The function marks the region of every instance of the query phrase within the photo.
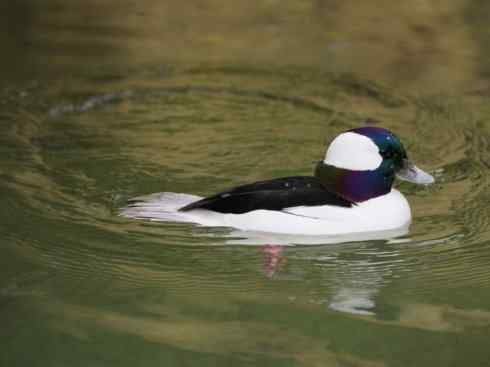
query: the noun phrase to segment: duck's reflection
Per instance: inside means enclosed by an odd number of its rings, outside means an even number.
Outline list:
[[[372,259],[364,259],[366,260],[340,261],[342,268],[337,269],[337,277],[336,286],[333,291],[327,302],[330,309],[359,315],[374,315],[376,307],[376,297],[385,283],[386,271],[383,267],[377,267],[372,263]]]
[[[313,293],[320,293],[324,295],[322,300],[330,310],[359,315],[376,315],[376,300],[382,288],[391,282],[394,268],[403,264],[398,252],[393,246],[386,245],[390,241],[373,241],[364,243],[306,247],[292,247],[285,245],[271,243],[260,246],[259,250],[263,257],[262,264],[262,271],[269,279],[283,280],[289,278],[284,272],[295,272],[295,263],[300,262],[303,269],[305,265],[311,269],[322,269],[323,279],[321,286],[322,290],[314,289]],[[284,265],[288,256],[292,262],[286,271]],[[286,247],[290,248],[285,251]]]

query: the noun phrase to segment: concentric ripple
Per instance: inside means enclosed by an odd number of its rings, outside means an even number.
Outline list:
[[[227,344],[220,332],[241,333],[226,321],[239,319],[262,345],[234,343],[231,351],[248,352],[289,356],[285,351],[293,343],[312,345],[308,335],[320,335],[334,345],[338,332],[355,322],[381,336],[387,326],[410,330],[457,332],[489,321],[490,298],[476,296],[489,290],[490,280],[490,221],[488,207],[490,196],[490,130],[482,117],[470,114],[463,103],[441,98],[414,98],[348,75],[333,75],[312,70],[276,70],[235,67],[201,66],[154,75],[150,72],[91,86],[85,79],[47,88],[32,86],[27,97],[18,90],[18,100],[8,91],[10,108],[0,118],[8,132],[0,137],[0,190],[3,194],[1,231],[6,255],[0,262],[5,270],[0,285],[0,308],[28,298],[47,316],[46,327],[58,331],[65,320],[69,326],[61,331],[78,339],[87,331],[75,324],[78,317],[87,328],[99,327],[112,332],[138,336],[172,346],[188,343],[193,351],[216,353],[215,348],[203,340],[194,339],[192,333],[165,332],[193,323],[201,325],[205,335]],[[402,138],[412,159],[435,175],[438,183],[428,188],[399,184],[412,206],[414,222],[408,235],[390,240],[353,241],[348,243],[287,246],[267,238],[257,246],[244,245],[248,239],[225,228],[205,229],[186,224],[139,221],[117,217],[118,210],[131,197],[163,191],[183,192],[205,195],[236,184],[280,176],[310,174],[332,136],[367,121],[389,128]],[[315,319],[331,322],[332,331],[314,329]],[[160,335],[141,327],[151,321],[160,322]],[[262,327],[280,344],[270,344],[257,331]],[[285,324],[295,328],[291,335],[280,336]],[[295,323],[311,313],[305,324]],[[310,347],[319,353],[323,346]]]

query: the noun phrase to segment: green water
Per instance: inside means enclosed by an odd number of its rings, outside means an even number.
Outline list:
[[[217,0],[187,2],[71,2],[30,0],[0,6],[3,56],[0,62],[0,189],[2,200],[0,208],[0,366],[489,366],[490,308],[490,144],[487,7],[486,3],[455,1],[443,4],[432,0],[404,6],[393,2],[287,1],[226,2]],[[329,141],[342,130],[360,125],[368,117],[399,134],[414,162],[436,175],[437,183],[429,188],[398,184],[410,202],[414,218],[409,234],[399,239],[310,246],[232,245],[226,228],[206,229],[184,224],[158,223],[120,218],[116,212],[132,197],[166,190],[204,195],[242,183],[289,175],[310,175]]]

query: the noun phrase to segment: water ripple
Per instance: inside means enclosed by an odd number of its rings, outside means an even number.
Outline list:
[[[402,96],[372,83],[351,77],[307,71],[299,80],[296,73],[271,70],[203,67],[182,71],[158,80],[117,82],[111,90],[87,95],[86,90],[71,94],[75,102],[59,103],[53,95],[44,96],[50,103],[32,103],[53,106],[44,117],[34,119],[22,113],[23,129],[12,127],[9,134],[1,138],[9,160],[4,159],[2,174],[4,191],[9,192],[9,208],[28,224],[11,236],[13,243],[38,265],[63,275],[67,292],[94,294],[110,286],[112,294],[124,294],[142,288],[177,294],[248,294],[255,299],[268,296],[327,306],[333,310],[374,316],[384,309],[379,304],[391,291],[396,298],[423,296],[442,289],[448,292],[468,286],[485,287],[490,281],[489,216],[488,211],[490,134],[486,126],[457,103],[446,99]],[[279,175],[309,174],[317,158],[323,154],[325,141],[343,129],[357,125],[367,118],[374,118],[403,137],[412,158],[434,173],[438,183],[429,189],[400,184],[400,188],[408,197],[414,213],[414,223],[408,235],[389,241],[374,240],[334,245],[284,247],[270,241],[257,248],[238,245],[244,243],[243,238],[230,238],[227,229],[205,229],[183,224],[163,224],[124,220],[116,216],[116,211],[127,198],[151,192],[178,191],[207,194],[231,185]],[[26,101],[21,109],[31,109]],[[23,155],[9,154],[16,150]],[[437,128],[444,121],[444,129]]]

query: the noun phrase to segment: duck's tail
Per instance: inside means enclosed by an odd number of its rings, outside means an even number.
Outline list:
[[[120,209],[119,214],[124,217],[130,218],[147,219],[157,221],[184,222],[192,222],[191,218],[183,212],[179,212],[180,208],[203,198],[195,195],[167,192],[163,192],[144,196],[136,197],[128,200],[128,205]]]

